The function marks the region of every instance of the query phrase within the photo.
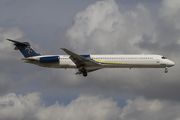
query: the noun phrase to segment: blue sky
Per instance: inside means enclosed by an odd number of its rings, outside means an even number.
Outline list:
[[[67,120],[71,119],[112,120],[150,120],[154,119],[161,120],[179,120],[180,101],[179,92],[180,85],[178,72],[179,70],[180,32],[180,2],[177,0],[85,0],[17,0],[2,0],[0,3],[0,66],[0,119],[36,120],[57,119]],[[25,42],[29,42],[36,51],[42,54],[66,54],[60,48],[64,47],[79,54],[142,54],[156,54],[165,55],[176,63],[174,67],[170,68],[168,74],[164,74],[164,69],[105,69],[90,73],[86,78],[74,74],[78,70],[70,69],[59,69],[45,68],[21,62],[23,57],[19,51],[14,51],[14,45],[5,39],[7,38]]]

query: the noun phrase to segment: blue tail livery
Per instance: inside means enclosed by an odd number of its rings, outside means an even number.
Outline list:
[[[19,42],[14,40],[8,39],[6,39],[12,42],[14,42],[15,48],[15,50],[20,50],[20,51],[24,56],[26,58],[36,56],[40,56],[41,54],[35,52],[32,48],[28,42]]]

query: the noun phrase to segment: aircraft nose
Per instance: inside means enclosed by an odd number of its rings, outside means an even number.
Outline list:
[[[169,60],[168,65],[173,66],[176,64],[172,61],[170,61]]]

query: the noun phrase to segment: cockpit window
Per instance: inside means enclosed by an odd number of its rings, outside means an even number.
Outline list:
[[[164,59],[168,59],[164,56],[160,58]]]

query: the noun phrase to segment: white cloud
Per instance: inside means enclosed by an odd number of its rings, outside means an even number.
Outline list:
[[[122,112],[119,117],[123,120],[127,120],[125,119],[132,120],[145,120],[143,119],[149,120],[153,120],[151,119],[158,120],[170,120],[168,119],[174,120],[178,119],[180,116],[178,111],[180,110],[180,104],[178,103],[173,103],[169,101],[162,101],[157,99],[153,100],[148,100],[141,97],[139,97],[134,100],[127,100],[127,105],[123,108]]]
[[[116,15],[117,17],[116,11],[118,14],[118,7],[114,0],[107,0],[105,1],[99,1],[94,4],[87,7],[85,11],[77,13],[74,19],[75,21],[75,23],[72,28],[68,31],[70,35],[71,39],[78,39],[82,37],[83,38],[87,37],[85,36],[90,36],[91,33],[96,29],[101,29],[105,31],[111,31],[113,30],[112,25],[114,21],[118,21]],[[113,17],[112,19],[108,19],[108,17]],[[114,13],[114,17],[113,15]]]
[[[52,119],[57,120],[55,119],[68,120],[72,119],[75,120],[83,119],[86,120],[116,120],[120,111],[120,108],[117,107],[117,102],[113,101],[113,99],[112,98],[108,98],[106,99],[100,96],[86,96],[80,95],[76,100],[72,100],[71,103],[66,106],[65,107],[62,103],[61,105],[57,102],[53,105],[46,108],[41,109],[37,114],[38,118],[42,120],[47,120]]]
[[[47,120],[51,119],[56,120],[71,120],[69,119],[78,120],[80,119],[89,120],[142,120],[146,119],[147,120],[153,120],[151,119],[160,120],[179,120],[180,116],[179,114],[180,106],[179,102],[175,103],[168,101],[160,100],[156,99],[152,100],[148,100],[142,97],[138,97],[134,100],[129,99],[125,102],[127,103],[123,108],[117,107],[118,103],[111,98],[105,98],[102,96],[96,96],[80,95],[77,99],[73,100],[67,105],[56,103],[52,105],[48,106],[45,105],[42,98],[40,93],[30,93],[26,95],[17,95],[14,93],[10,93],[0,97],[0,120],[16,119],[21,120],[27,119],[30,120]]]
[[[41,102],[42,102],[40,97],[40,93],[32,93],[22,96],[24,95],[17,95],[13,93],[10,93],[6,95],[0,97],[0,119],[3,120],[9,119],[18,120],[28,119],[33,118],[33,116],[37,111],[40,106],[41,106]]]
[[[87,120],[107,120],[111,119],[112,120],[116,120],[120,111],[120,107],[117,107],[117,103],[115,100],[114,102],[112,98],[105,98],[101,96],[86,96],[82,95],[77,98],[77,99],[73,100],[67,105],[60,104],[57,102],[53,105],[45,107],[41,98],[41,94],[39,93],[30,93],[26,95],[17,95],[13,93],[8,94],[0,97],[0,120],[11,119],[16,119],[20,120],[27,119],[47,120],[51,119],[56,120],[62,119],[60,120],[67,120],[71,119],[76,120],[82,119]]]
[[[87,7],[85,11],[77,13],[74,19],[74,25],[70,28],[68,29],[66,34],[69,41],[67,42],[69,43],[71,48],[76,50],[83,51],[81,50],[90,51],[96,53],[100,51],[100,53],[118,53],[119,51],[122,53],[136,53],[140,52],[138,47],[133,44],[143,40],[143,36],[151,36],[154,30],[154,25],[151,18],[151,15],[148,9],[145,8],[143,4],[139,4],[132,10],[131,10],[124,12],[120,12],[118,6],[114,0],[102,0],[104,1],[99,1],[94,4]]]

